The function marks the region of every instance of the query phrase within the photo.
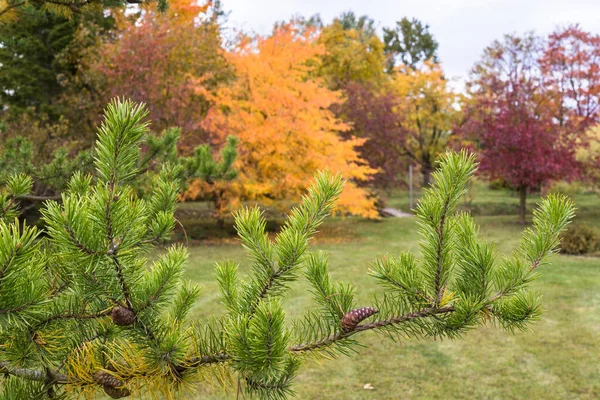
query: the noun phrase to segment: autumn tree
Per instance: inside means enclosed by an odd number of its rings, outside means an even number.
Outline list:
[[[554,92],[546,85],[539,61],[543,48],[543,40],[531,33],[521,37],[507,34],[502,41],[496,41],[485,50],[481,61],[473,67],[469,88],[473,97],[470,107],[471,118],[463,129],[478,141],[481,157],[481,171],[490,177],[503,179],[519,192],[520,201],[519,218],[523,224],[526,219],[526,200],[528,192],[554,180],[571,177],[578,172],[572,138],[556,122],[553,112]]]
[[[235,49],[227,54],[229,62],[234,66],[237,77],[233,84],[221,86],[213,99],[216,105],[210,110],[204,127],[218,138],[233,134],[240,139],[238,168],[241,173],[237,181],[241,186],[241,195],[244,199],[265,201],[298,199],[310,177],[317,169],[326,168],[340,173],[349,181],[338,204],[343,211],[370,217],[376,217],[373,201],[366,190],[357,187],[356,182],[368,180],[375,171],[360,158],[356,148],[365,141],[355,138],[343,139],[340,135],[349,127],[333,115],[330,106],[341,101],[341,93],[328,90],[322,78],[314,77],[318,59],[325,51],[322,45],[311,40],[313,33],[292,23],[278,26],[271,35],[266,37],[243,37]]]
[[[577,136],[575,140],[575,157],[580,166],[580,178],[589,183],[596,188],[600,187],[600,124],[596,124],[589,127],[584,133]]]
[[[324,27],[320,32],[318,42],[323,45],[325,50],[320,57],[320,66],[318,70],[318,75],[324,77],[329,87],[333,89],[342,89],[351,82],[359,82],[365,84],[372,84],[383,79],[385,66],[384,45],[376,34],[373,21],[365,16],[357,18],[352,12],[348,12],[335,19],[331,24]]]
[[[553,94],[552,98],[555,117],[560,125],[572,132],[581,132],[598,121],[600,114],[600,35],[595,35],[584,31],[577,25],[571,25],[557,30],[550,34],[540,60],[542,73],[545,79],[544,85],[549,86],[548,90],[552,90]]]
[[[100,105],[116,96],[126,96],[134,100],[146,103],[155,127],[158,131],[174,126],[180,127],[183,133],[180,145],[183,151],[191,152],[195,146],[209,141],[208,133],[202,128],[202,122],[211,106],[204,92],[215,88],[217,84],[232,77],[232,71],[225,59],[221,46],[220,28],[218,18],[220,11],[209,2],[201,5],[188,0],[171,1],[168,11],[163,13],[152,6],[142,8],[144,12],[134,19],[119,14],[118,30],[114,34],[114,40],[106,41],[98,51],[98,56],[85,72],[88,81],[92,81],[101,92]]]
[[[423,62],[429,60],[435,63],[438,62],[437,55],[438,43],[429,31],[429,26],[415,18],[410,20],[405,17],[396,22],[396,26],[392,28],[383,27],[383,35],[384,49],[387,59],[387,68],[389,73],[398,65],[404,65],[416,70]]]
[[[161,395],[171,399],[200,383],[215,382],[227,387],[237,382],[238,392],[265,399],[287,399],[293,392],[293,383],[302,365],[314,358],[329,358],[347,355],[359,347],[358,336],[372,330],[399,340],[430,337],[456,339],[490,320],[506,330],[525,329],[542,313],[541,297],[529,286],[559,246],[559,235],[573,217],[573,202],[556,194],[542,201],[535,215],[533,227],[526,230],[513,254],[499,262],[493,246],[480,239],[472,217],[455,211],[476,166],[473,155],[449,153],[441,158],[434,185],[426,191],[416,210],[420,228],[422,255],[418,262],[412,252],[381,256],[373,262],[371,274],[381,287],[378,297],[360,307],[353,286],[330,278],[326,253],[309,251],[309,242],[334,205],[344,184],[339,175],[321,173],[274,240],[265,233],[265,221],[258,208],[244,208],[235,213],[236,229],[251,262],[248,279],[241,280],[237,263],[224,261],[214,267],[224,313],[208,320],[193,320],[188,314],[201,295],[199,288],[183,279],[188,257],[186,248],[176,245],[160,250],[150,262],[147,257],[157,244],[168,239],[175,223],[174,214],[179,186],[177,167],[165,165],[153,183],[155,189],[149,199],[140,199],[130,185],[137,174],[140,141],[144,135],[143,108],[127,101],[108,106],[94,155],[97,181],[83,174],[74,174],[62,203],[46,202],[43,213],[48,228],[43,232],[14,222],[18,204],[10,200],[27,193],[32,181],[25,175],[17,174],[2,188],[0,226],[0,399],[42,399],[94,397],[102,392],[113,398]],[[316,305],[301,317],[289,322],[283,301],[291,286],[299,279],[307,280]]]
[[[406,139],[399,123],[401,117],[396,111],[398,98],[384,86],[379,86],[352,82],[344,87],[345,101],[333,108],[337,115],[351,123],[352,129],[343,135],[353,135],[367,140],[357,148],[362,158],[368,161],[369,165],[377,170],[372,180],[363,183],[380,189],[387,189],[397,186],[402,182],[401,177],[406,170],[409,161],[402,149],[400,152],[396,144]]]
[[[444,76],[440,65],[430,62],[425,62],[421,68],[417,69],[406,67],[400,72],[394,74],[390,89],[396,101],[395,113],[397,117],[396,122],[401,133],[397,139],[389,143],[390,147],[394,148],[398,155],[406,158],[420,167],[424,186],[430,185],[431,175],[438,157],[445,149],[448,139],[459,113],[456,107],[460,97],[452,89]]]

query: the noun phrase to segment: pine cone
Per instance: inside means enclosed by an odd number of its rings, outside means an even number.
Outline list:
[[[341,321],[342,328],[344,332],[348,332],[353,331],[360,322],[369,317],[379,312],[378,310],[371,307],[364,307],[356,309],[350,311],[344,315]]]
[[[100,370],[94,376],[96,382],[102,386],[106,394],[112,398],[117,399],[128,396],[132,393],[126,388],[122,386],[125,384],[120,380],[114,376],[104,371]]]
[[[103,386],[104,392],[109,396],[114,399],[118,399],[129,396],[132,393],[126,388],[115,388],[107,386]]]
[[[126,308],[120,307],[114,307],[111,313],[111,316],[114,323],[119,326],[127,326],[133,324],[135,321],[135,314],[130,310]]]

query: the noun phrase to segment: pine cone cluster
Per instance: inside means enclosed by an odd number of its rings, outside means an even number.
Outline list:
[[[135,314],[130,309],[121,307],[114,307],[111,313],[111,316],[114,323],[119,326],[127,326],[133,324],[135,321]]]
[[[369,317],[379,312],[378,310],[371,307],[364,307],[362,308],[354,309],[345,314],[341,320],[342,328],[344,332],[348,332],[353,331],[360,322]]]
[[[117,399],[129,396],[131,393],[128,389],[124,387],[124,383],[116,377],[105,371],[100,370],[94,375],[95,381],[103,387],[105,393],[113,399]]]

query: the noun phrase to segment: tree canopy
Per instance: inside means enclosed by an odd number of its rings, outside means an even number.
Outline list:
[[[383,28],[383,41],[385,45],[385,52],[387,56],[387,66],[389,71],[393,70],[398,64],[407,66],[414,69],[419,67],[422,62],[427,61],[438,62],[437,55],[438,43],[429,31],[429,26],[415,18],[409,19],[405,17],[398,21],[397,20],[395,28]]]

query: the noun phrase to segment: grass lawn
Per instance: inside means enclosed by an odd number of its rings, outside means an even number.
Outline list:
[[[357,356],[326,361],[321,364],[307,362],[295,383],[298,399],[600,399],[600,258],[561,256],[553,257],[552,264],[540,268],[541,277],[533,286],[543,294],[545,312],[541,320],[531,326],[531,331],[511,334],[492,326],[479,327],[459,341],[407,340],[394,343],[371,332],[362,335],[359,340],[366,345]],[[351,219],[330,219],[312,248],[324,250],[330,254],[330,270],[334,278],[348,281],[357,286],[357,304],[364,307],[380,289],[367,274],[370,263],[377,255],[387,252],[394,253],[407,249],[418,252],[417,228],[414,218],[390,218],[378,222]],[[248,261],[239,244],[213,244],[198,244],[190,248],[190,259],[187,276],[202,286],[203,294],[193,311],[194,317],[206,317],[220,311],[217,290],[212,274],[214,261],[230,259],[240,262],[242,272],[248,271]],[[522,226],[518,224],[516,215],[488,215],[490,209],[514,210],[519,198],[502,191],[490,191],[477,186],[471,203],[483,236],[496,244],[499,251],[508,253],[518,241]],[[287,317],[295,317],[315,306],[304,281],[297,281],[286,299]],[[600,226],[600,200],[597,195],[579,195],[575,199],[579,209],[578,220]],[[235,393],[224,393],[220,390],[200,389],[195,399],[218,399],[235,397]],[[408,195],[400,194],[390,200],[391,205],[407,210]],[[362,388],[368,383],[372,385],[372,391]]]

